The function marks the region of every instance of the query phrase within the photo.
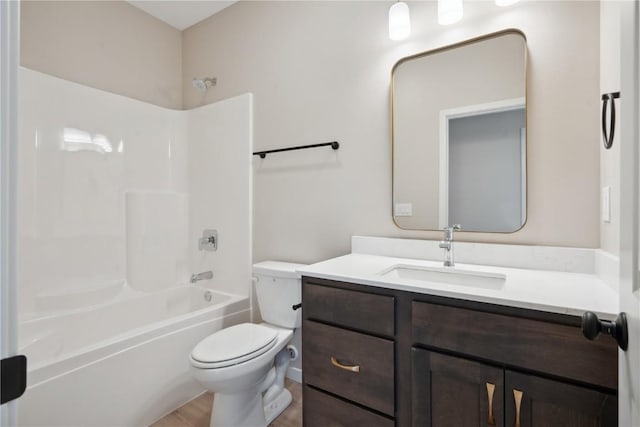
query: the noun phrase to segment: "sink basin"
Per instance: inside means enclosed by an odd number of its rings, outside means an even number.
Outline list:
[[[506,278],[506,274],[489,272],[460,269],[453,267],[432,267],[398,264],[386,269],[379,274],[385,278],[394,279],[407,279],[417,281],[445,284],[490,288],[500,288],[504,285]]]

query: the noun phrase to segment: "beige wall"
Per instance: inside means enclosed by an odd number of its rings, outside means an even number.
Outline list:
[[[612,148],[606,151],[601,141],[599,145],[601,154],[601,187],[611,187],[611,222],[601,222],[601,248],[606,251],[617,255],[619,251],[620,233],[620,175],[619,171],[620,161],[620,148],[619,144],[621,129],[621,110],[624,99],[615,100],[617,121]],[[601,27],[600,52],[601,56],[600,71],[600,85],[601,93],[615,92],[620,90],[620,33],[619,29],[620,23],[620,2],[612,1],[601,2]]]
[[[21,64],[25,67],[86,85],[169,108],[181,109],[182,102],[181,32],[156,19],[123,1],[21,1]]]
[[[597,2],[523,2],[506,9],[496,7],[492,2],[465,2],[465,16],[462,22],[450,27],[437,26],[435,2],[410,2],[413,35],[405,42],[391,42],[387,35],[387,2],[241,2],[183,32],[183,75],[217,75],[218,86],[204,95],[191,89],[188,81],[184,81],[184,100],[186,109],[248,91],[255,93],[254,138],[256,150],[274,148],[338,139],[342,145],[339,151],[311,150],[270,156],[263,160],[254,159],[254,260],[267,258],[311,262],[349,252],[351,234],[429,238],[440,238],[440,233],[399,230],[391,219],[391,157],[389,121],[389,90],[391,66],[402,57],[507,28],[518,28],[526,34],[529,52],[528,119],[529,168],[528,221],[522,230],[512,234],[459,233],[459,240],[589,247],[599,247],[598,199],[599,173],[598,129],[599,117],[599,6]]]
[[[254,261],[270,258],[308,263],[348,252],[352,234],[425,238],[440,238],[440,233],[399,230],[391,218],[391,153],[389,115],[390,68],[402,57],[508,28],[518,28],[526,34],[529,52],[528,119],[529,168],[528,221],[523,229],[513,234],[460,233],[459,240],[590,247],[599,247],[599,3],[588,1],[547,2],[525,1],[509,8],[497,8],[493,2],[465,2],[465,16],[460,23],[446,28],[437,25],[435,2],[410,2],[413,35],[404,42],[391,42],[387,35],[388,2],[239,2],[182,33],[122,2],[26,2],[22,6],[22,65],[63,78],[171,108],[190,108],[247,92],[254,92],[254,148],[267,149],[339,139],[341,150],[319,149],[273,155],[261,160],[254,157]],[[204,94],[193,89],[190,80],[195,76],[216,76],[219,84]]]

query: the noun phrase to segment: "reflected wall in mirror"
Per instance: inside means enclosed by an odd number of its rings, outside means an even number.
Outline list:
[[[526,222],[526,40],[521,31],[509,30],[401,59],[393,68],[391,96],[393,160],[393,215],[395,223],[402,229],[436,230],[452,224],[461,224],[463,231],[498,232],[515,232]]]

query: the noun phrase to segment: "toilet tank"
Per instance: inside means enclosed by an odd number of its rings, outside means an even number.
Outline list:
[[[298,328],[301,324],[301,309],[293,311],[292,306],[301,302],[301,277],[295,270],[306,265],[275,261],[265,261],[253,265],[253,275],[255,279],[255,283],[257,302],[263,320],[268,323],[285,328]]]

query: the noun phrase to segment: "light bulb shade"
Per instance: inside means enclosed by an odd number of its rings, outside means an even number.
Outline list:
[[[438,23],[441,25],[449,25],[454,23],[460,20],[463,16],[463,5],[462,0],[438,0]]]
[[[520,1],[521,0],[495,0],[496,5],[502,7],[509,6],[516,3]]]
[[[402,40],[406,38],[410,35],[410,19],[409,8],[407,4],[403,2],[397,2],[390,7],[389,12],[389,36],[391,40]]]

